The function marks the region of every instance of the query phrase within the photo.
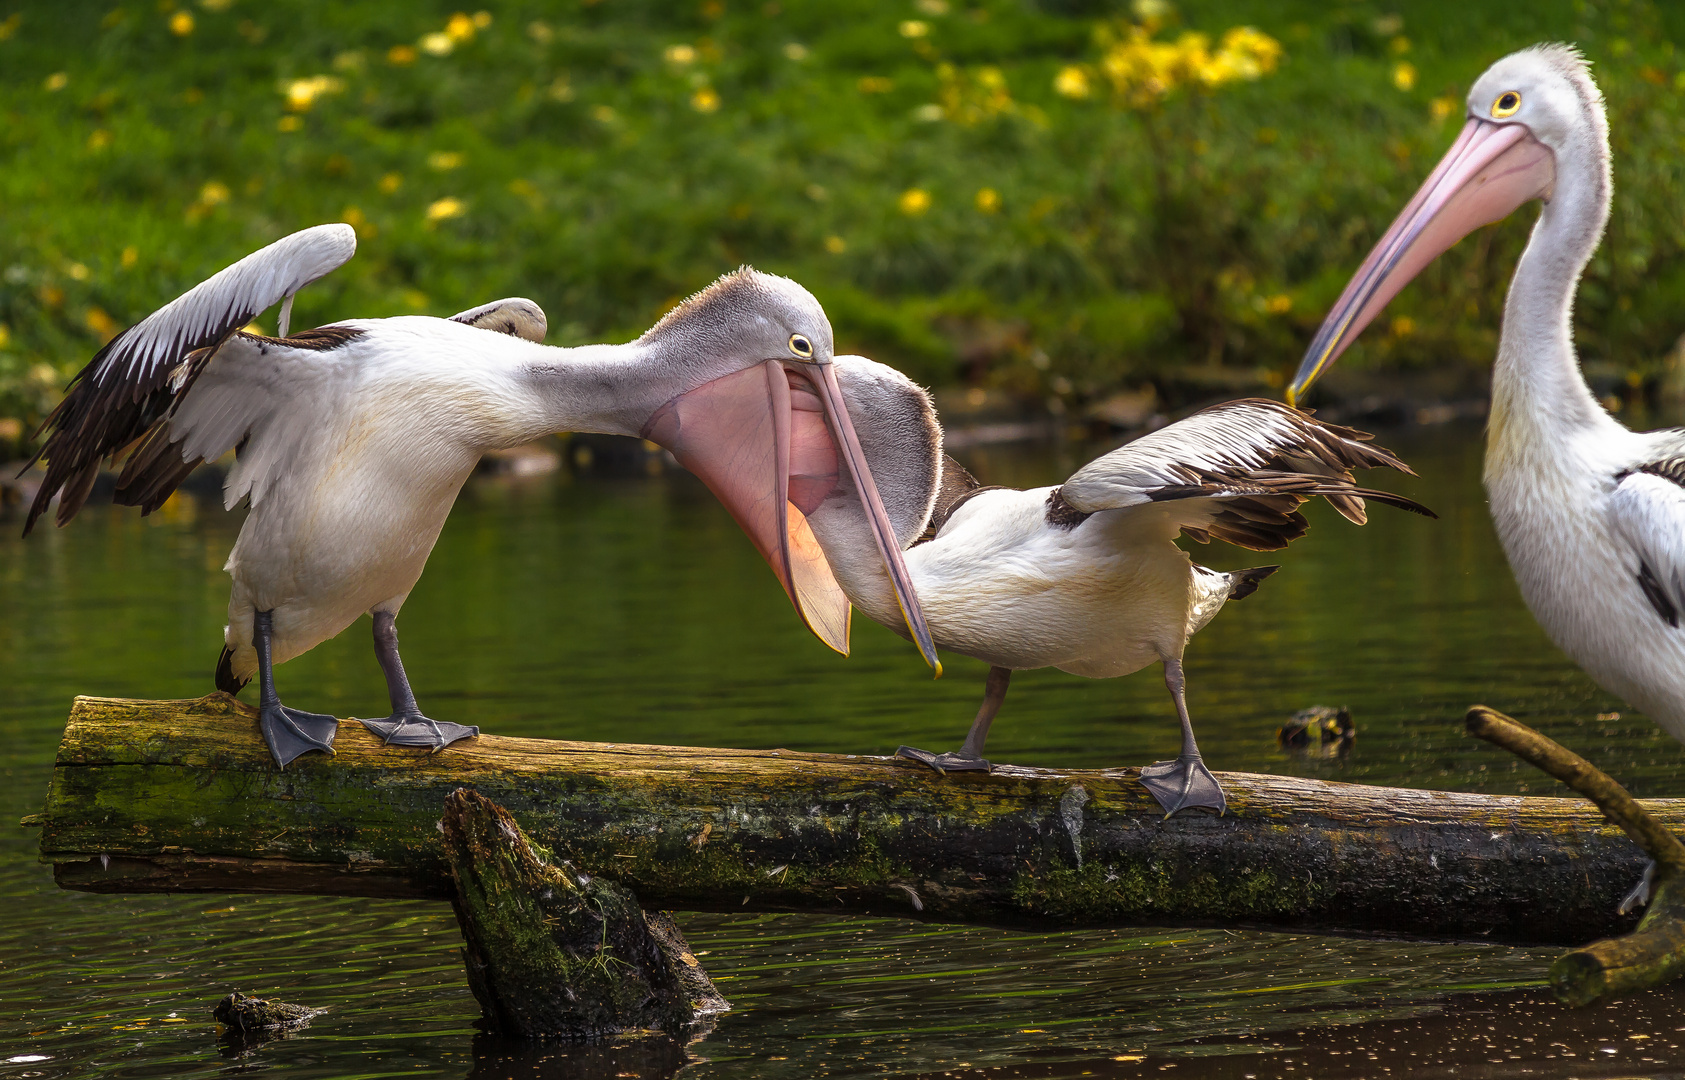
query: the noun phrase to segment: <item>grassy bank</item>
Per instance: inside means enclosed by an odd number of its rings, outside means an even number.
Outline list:
[[[995,386],[1071,409],[1148,381],[1172,392],[1189,371],[1239,370],[1277,386],[1351,270],[1456,132],[1467,85],[1496,56],[1541,38],[1577,41],[1594,61],[1611,106],[1618,189],[1613,224],[1577,308],[1584,352],[1646,374],[1685,326],[1685,64],[1685,14],[1638,1],[1541,0],[1527,5],[1207,2],[1130,8],[1075,0],[926,0],[902,5],[829,0],[497,4],[477,13],[434,4],[313,4],[295,0],[98,4],[0,4],[0,418],[32,423],[103,339],[226,263],[290,230],[331,219],[353,222],[362,237],[356,260],[299,297],[296,326],[352,315],[444,314],[502,294],[530,295],[550,312],[553,343],[632,336],[677,298],[742,261],[798,278],[828,305],[843,349],[868,352],[930,383]],[[1441,259],[1346,363],[1351,366],[1485,365],[1492,351],[1503,285],[1532,215],[1526,212]],[[1143,20],[1155,43],[1251,25],[1281,45],[1275,69],[1206,90],[1183,87],[1144,103],[1105,83],[1100,25],[1124,35]]]

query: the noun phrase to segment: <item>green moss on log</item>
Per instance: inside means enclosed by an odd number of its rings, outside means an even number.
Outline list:
[[[41,820],[41,851],[67,887],[107,891],[256,890],[448,898],[451,874],[435,827],[447,794],[466,786],[505,807],[551,862],[626,884],[647,905],[673,909],[841,911],[1003,925],[1059,927],[1137,922],[1254,924],[1320,931],[1415,933],[1430,937],[1573,944],[1630,930],[1637,920],[1614,914],[1621,890],[1642,871],[1643,854],[1582,801],[1417,791],[1243,774],[1223,774],[1231,808],[1223,818],[1197,811],[1166,820],[1132,769],[1090,771],[1017,768],[942,776],[900,759],[754,750],[635,746],[480,736],[434,754],[384,746],[354,723],[342,726],[333,758],[310,754],[280,772],[268,758],[251,709],[220,695],[183,703],[77,699]],[[1685,802],[1647,802],[1664,823],[1685,823]]]
[[[644,1029],[684,1032],[699,1017],[728,1007],[669,919],[649,923],[635,896],[623,886],[551,863],[537,853],[505,810],[465,788],[448,796],[440,826],[455,882],[455,908],[465,941],[464,958],[470,986],[493,1030],[522,1037],[596,1038]]]

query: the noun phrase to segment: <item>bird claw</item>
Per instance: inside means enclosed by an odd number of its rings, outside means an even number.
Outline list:
[[[480,734],[478,726],[468,726],[447,722],[438,722],[418,713],[412,714],[394,714],[382,720],[358,719],[359,723],[382,739],[385,745],[428,748],[432,752],[436,752],[461,739]]]
[[[909,759],[926,765],[943,775],[953,771],[975,771],[992,772],[993,764],[985,759],[956,752],[947,752],[939,755],[902,744],[895,752],[895,756]]]
[[[1226,795],[1199,755],[1183,755],[1172,761],[1157,762],[1141,770],[1140,781],[1166,811],[1166,819],[1187,808],[1202,807],[1214,809],[1221,816],[1226,810]]]

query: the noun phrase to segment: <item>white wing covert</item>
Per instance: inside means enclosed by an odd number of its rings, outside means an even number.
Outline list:
[[[1677,629],[1685,612],[1685,454],[1648,463],[1617,477],[1617,483],[1608,503],[1612,529],[1616,537],[1625,544],[1623,560],[1662,621]]]
[[[1213,537],[1256,550],[1276,550],[1302,535],[1309,526],[1297,508],[1312,497],[1325,497],[1344,516],[1358,524],[1366,522],[1366,497],[1433,517],[1432,512],[1412,500],[1389,493],[1356,487],[1351,473],[1355,468],[1386,467],[1414,475],[1407,465],[1385,448],[1369,444],[1372,436],[1354,429],[1317,421],[1307,412],[1265,399],[1245,399],[1208,407],[1177,423],[1144,436],[1082,467],[1055,492],[1049,515],[1085,515],[1152,504],[1176,503],[1176,520],[1184,533],[1203,543]]]
[[[346,262],[355,251],[355,231],[346,224],[327,224],[296,232],[234,263],[113,338],[72,381],[66,396],[42,426],[47,436],[35,459],[47,459],[47,476],[30,509],[25,526],[26,535],[54,497],[62,492],[55,521],[63,526],[84,504],[102,461],[150,432],[185,399],[223,344],[260,313]]]

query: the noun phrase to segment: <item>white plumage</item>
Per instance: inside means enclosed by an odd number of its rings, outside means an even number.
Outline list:
[[[1525,601],[1553,641],[1603,687],[1639,708],[1677,738],[1685,737],[1685,524],[1685,430],[1632,433],[1601,408],[1580,373],[1572,339],[1572,303],[1581,273],[1598,245],[1609,211],[1611,188],[1607,126],[1602,97],[1579,53],[1564,46],[1536,46],[1501,59],[1479,78],[1467,97],[1468,119],[1461,137],[1371,255],[1327,319],[1290,391],[1300,395],[1417,271],[1471,230],[1539,197],[1545,204],[1510,285],[1494,374],[1485,476],[1494,523]]]
[[[886,507],[907,550],[906,561],[936,644],[985,661],[994,667],[982,709],[961,751],[938,755],[904,746],[900,752],[943,770],[991,767],[981,756],[987,730],[1006,693],[1011,671],[1051,666],[1078,675],[1105,679],[1161,662],[1185,732],[1182,757],[1144,769],[1143,779],[1169,812],[1196,804],[1223,810],[1223,792],[1199,759],[1182,692],[1181,658],[1188,640],[1230,599],[1248,595],[1275,566],[1225,573],[1195,565],[1173,540],[1184,534],[1203,541],[1213,536],[1261,551],[1283,547],[1308,527],[1297,508],[1310,497],[1325,496],[1347,517],[1361,524],[1367,497],[1421,511],[1410,499],[1354,487],[1351,469],[1378,466],[1409,469],[1358,431],[1327,425],[1278,403],[1253,400],[1217,405],[1098,458],[1058,486],[1026,490],[981,487],[941,451],[941,431],[927,395],[890,368],[846,355],[836,366]],[[894,599],[870,557],[852,494],[843,487],[809,515],[815,534],[849,599],[872,619],[896,627]]]
[[[393,705],[390,718],[362,722],[394,744],[439,747],[478,730],[434,721],[420,713],[398,654],[395,617],[420,575],[457,494],[483,453],[563,430],[663,438],[712,484],[773,565],[799,612],[815,627],[826,627],[823,599],[801,589],[816,554],[803,554],[800,519],[758,512],[768,505],[784,506],[791,430],[869,480],[831,372],[831,328],[817,300],[792,281],[743,268],[686,301],[633,343],[561,349],[541,345],[546,319],[536,303],[516,298],[479,306],[449,320],[419,317],[348,321],[278,339],[240,331],[259,312],[346,260],[356,243],[348,226],[307,229],[241,260],[113,339],[86,367],[48,423],[46,480],[28,515],[26,534],[57,495],[57,522],[65,524],[86,500],[102,459],[127,454],[115,499],[148,512],[160,505],[197,464],[236,452],[223,489],[228,509],[245,500],[251,509],[226,565],[234,583],[217,685],[232,693],[258,675],[263,731],[281,765],[311,749],[331,749],[335,719],[282,706],[273,688],[272,667],[334,636],[368,611]],[[808,419],[790,417],[788,382],[818,398]],[[915,597],[904,597],[911,632],[928,640]],[[881,554],[892,577],[905,577],[898,549]],[[846,617],[827,640],[846,650]],[[745,418],[768,435],[745,439]]]

